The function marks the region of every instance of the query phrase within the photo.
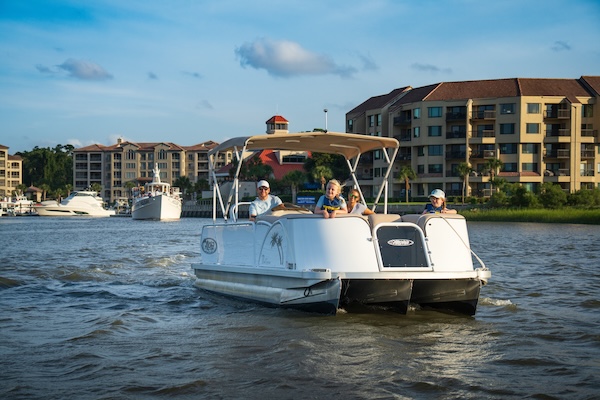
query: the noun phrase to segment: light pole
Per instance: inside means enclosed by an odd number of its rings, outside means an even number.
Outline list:
[[[328,126],[327,121],[327,117],[328,109],[324,108],[326,109],[323,110],[325,114],[325,130],[326,132],[328,128],[327,124]]]

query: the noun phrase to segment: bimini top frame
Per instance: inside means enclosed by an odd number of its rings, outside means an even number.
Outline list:
[[[381,178],[380,187],[372,209],[375,210],[382,195],[384,199],[384,213],[387,213],[387,198],[388,178],[399,148],[399,142],[394,138],[371,136],[357,134],[330,132],[303,132],[299,133],[287,133],[258,135],[232,138],[218,145],[208,152],[209,168],[213,189],[213,221],[217,216],[217,199],[223,215],[226,220],[229,211],[232,206],[238,204],[239,174],[243,161],[254,152],[265,150],[307,151],[342,155],[347,162],[352,180],[364,199],[358,180],[355,174],[361,155],[368,151],[381,150],[386,164],[386,170]],[[226,202],[224,203],[216,178],[216,163],[219,153],[232,151],[238,162],[234,177],[233,185]]]

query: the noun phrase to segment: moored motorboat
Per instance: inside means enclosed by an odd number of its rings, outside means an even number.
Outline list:
[[[96,191],[84,190],[71,192],[71,194],[60,202],[54,201],[44,201],[40,204],[37,204],[33,207],[39,216],[60,216],[58,217],[73,216],[102,217],[108,217],[115,214],[115,210],[108,209],[105,205],[103,200]]]
[[[173,187],[168,183],[161,181],[158,165],[154,165],[152,181],[144,185],[144,187],[138,187],[133,189],[133,198],[131,210],[131,217],[135,220],[175,220],[180,219],[182,208],[182,200],[180,195],[179,188]]]
[[[196,278],[196,286],[205,290],[270,305],[333,314],[340,308],[350,309],[355,304],[385,307],[406,314],[411,303],[419,306],[445,309],[469,315],[475,315],[481,287],[486,284],[492,273],[471,250],[465,218],[456,214],[399,215],[387,213],[387,186],[391,168],[399,147],[398,141],[390,138],[341,133],[306,132],[261,135],[231,139],[209,151],[209,170],[215,183],[214,165],[219,152],[234,151],[243,163],[243,154],[264,149],[299,151],[305,150],[343,155],[348,165],[352,183],[363,195],[355,173],[361,154],[380,150],[388,166],[375,186],[379,188],[373,210],[383,198],[383,212],[367,216],[347,214],[329,220],[297,205],[285,203],[251,221],[237,219],[240,204],[236,190],[239,177],[234,177],[233,190],[224,202],[218,184],[213,184],[213,223],[203,225],[200,244],[201,262],[192,265]],[[217,203],[221,208],[222,220],[217,221]],[[473,258],[481,265],[476,269]]]

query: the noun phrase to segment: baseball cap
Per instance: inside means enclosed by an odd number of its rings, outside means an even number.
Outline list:
[[[264,187],[270,188],[268,187],[270,187],[268,182],[265,180],[260,180],[257,184],[257,188]]]
[[[445,199],[445,194],[442,190],[438,189],[434,189],[429,196],[430,197],[434,197],[438,198]]]

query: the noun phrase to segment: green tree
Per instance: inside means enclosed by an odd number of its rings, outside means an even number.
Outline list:
[[[457,172],[462,179],[463,179],[462,196],[462,204],[466,203],[465,202],[465,198],[467,194],[468,183],[468,179],[470,174],[473,170],[469,163],[465,162],[461,162],[457,167]]]
[[[410,181],[416,179],[417,175],[411,166],[412,165],[404,164],[400,168],[398,175],[398,180],[404,183],[405,191],[405,200],[407,204],[409,200]]]
[[[306,174],[299,170],[294,170],[284,175],[282,179],[283,183],[290,185],[292,194],[292,201],[294,204],[296,203],[298,186],[305,182],[306,178]]]
[[[125,187],[127,190],[128,199],[133,197],[133,193],[132,189],[137,186],[137,183],[134,181],[128,181],[125,183]]]
[[[173,184],[173,186],[179,187],[185,196],[186,194],[192,190],[193,186],[193,185],[190,180],[187,176],[181,176],[177,178]]]
[[[42,183],[39,188],[42,190],[42,200],[46,200],[48,192],[50,191],[50,187],[48,184]]]
[[[546,182],[541,185],[540,190],[538,196],[541,204],[546,208],[559,208],[563,206],[567,203],[567,193],[558,185],[550,182]]]
[[[96,182],[92,184],[90,188],[91,190],[96,192],[101,193],[102,189],[102,185]]]
[[[343,156],[334,154],[318,153],[312,153],[312,156],[305,161],[303,167],[309,177],[313,178],[315,182],[320,183],[320,176],[316,177],[314,170],[319,166],[327,167],[331,172],[328,179],[335,178],[344,182],[349,175],[348,166]]]
[[[331,169],[329,167],[322,165],[317,165],[312,171],[312,176],[316,182],[320,183],[321,186],[321,190],[324,191],[326,182],[333,177],[333,173]]]
[[[490,180],[491,190],[493,193],[494,184],[494,180],[498,173],[498,171],[503,165],[502,161],[498,159],[494,158],[493,159],[489,159],[484,165],[484,169],[489,172],[490,176]]]

